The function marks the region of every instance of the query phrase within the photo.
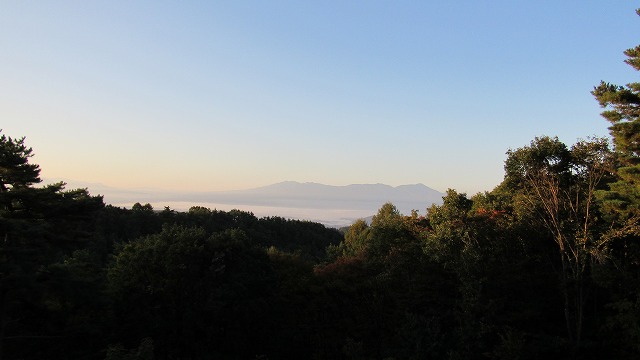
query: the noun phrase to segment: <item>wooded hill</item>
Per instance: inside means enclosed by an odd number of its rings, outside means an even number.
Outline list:
[[[492,191],[469,196],[449,189],[441,205],[432,205],[425,216],[401,215],[393,204],[384,204],[370,224],[358,220],[343,234],[318,224],[272,217],[260,219],[245,211],[219,211],[198,207],[182,212],[136,204],[131,210],[105,205],[101,197],[91,196],[87,190],[65,190],[62,183],[39,187],[39,166],[30,162],[32,151],[22,138],[0,136],[0,359],[600,359],[640,359],[640,83],[619,86],[603,82],[592,91],[610,124],[613,148],[607,139],[589,138],[568,146],[553,137],[537,137],[528,145],[507,151],[504,181]],[[640,71],[640,46],[626,51],[628,64]]]

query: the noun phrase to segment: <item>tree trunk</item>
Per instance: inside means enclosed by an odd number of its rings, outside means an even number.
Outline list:
[[[564,311],[566,324],[567,334],[569,341],[573,347],[574,341],[574,333],[572,323],[571,308],[571,304],[569,291],[568,276],[567,261],[565,257],[565,254],[561,253],[562,273],[561,277],[562,279],[561,284],[564,301]]]

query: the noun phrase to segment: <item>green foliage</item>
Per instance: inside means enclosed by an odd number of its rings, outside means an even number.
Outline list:
[[[640,353],[638,346],[638,327],[640,316],[638,305],[640,301],[640,113],[640,83],[633,82],[623,86],[602,82],[591,92],[604,109],[602,115],[610,124],[609,128],[615,147],[616,164],[614,172],[615,181],[610,184],[609,188],[598,193],[602,206],[603,217],[608,221],[608,230],[604,233],[608,241],[609,260],[597,268],[596,280],[599,285],[606,289],[611,298],[606,307],[603,334],[604,341],[608,342],[615,350],[615,357],[623,359],[637,358]],[[640,45],[623,52],[628,58],[624,61],[636,70],[640,70]]]
[[[463,249],[471,240],[468,236],[465,226],[472,203],[463,192],[461,195],[454,190],[448,189],[441,206],[433,205],[427,210],[427,218],[431,230],[429,235],[426,240],[425,246],[427,254],[436,260],[445,263],[456,260]]]
[[[634,359],[640,357],[640,144],[640,83],[619,86],[602,82],[593,92],[611,125],[614,152],[606,139],[589,138],[569,147],[554,137],[537,137],[529,145],[507,152],[504,181],[492,191],[470,196],[448,189],[441,205],[432,205],[424,218],[415,212],[405,217],[391,202],[383,205],[369,224],[360,219],[342,233],[316,223],[271,217],[257,219],[251,212],[214,210],[197,206],[184,213],[172,210],[155,211],[150,204],[135,203],[129,210],[106,205],[83,189],[65,191],[63,183],[39,187],[39,166],[29,163],[33,151],[20,139],[0,135],[0,357],[22,359],[105,358],[109,360],[124,359],[495,359]],[[626,51],[627,63],[640,71],[640,46]]]
[[[38,165],[29,163],[29,159],[33,156],[32,148],[26,146],[24,143],[25,138],[15,139],[2,134],[0,137],[0,193],[5,194],[8,190],[28,187],[41,182],[39,175],[40,170]]]
[[[596,193],[604,188],[608,180],[608,175],[613,170],[612,154],[605,139],[596,139],[580,141],[569,149],[556,138],[542,137],[534,139],[529,146],[509,151],[505,166],[505,176],[504,187],[515,193],[520,201],[518,207],[527,206],[531,211],[527,212],[521,211],[519,215],[525,214],[546,229],[556,243],[560,262],[560,287],[564,301],[564,309],[568,338],[573,347],[574,352],[580,351],[582,342],[589,281],[589,275],[593,262],[603,262],[608,255],[609,239],[603,234],[604,224],[601,223],[596,202]]]
[[[542,246],[535,232],[521,230],[522,226],[513,212],[513,198],[500,187],[492,192],[476,195],[470,199],[464,194],[449,189],[440,206],[434,205],[428,211],[430,230],[425,235],[425,255],[441,266],[450,274],[449,286],[456,291],[448,297],[455,323],[450,335],[450,355],[454,358],[473,358],[481,354],[498,354],[504,340],[498,335],[511,327],[519,332],[540,339],[536,341],[530,340],[531,348],[521,349],[519,356],[526,354],[532,358],[556,356],[557,349],[545,349],[533,346],[536,342],[545,343],[548,338],[547,331],[562,326],[562,322],[548,316],[556,302],[554,294],[555,288],[548,287],[556,278],[546,261],[548,248]]]
[[[603,81],[591,92],[605,110],[601,115],[612,124],[609,128],[615,147],[618,164],[616,174],[619,180],[611,185],[610,191],[601,193],[607,204],[608,211],[616,215],[618,222],[628,227],[628,231],[640,234],[640,230],[636,224],[640,218],[640,175],[640,83],[635,82],[622,86],[614,85]],[[625,62],[640,71],[640,46],[624,51],[627,58]]]
[[[64,182],[36,188],[31,186],[40,182],[38,165],[28,163],[33,151],[24,144],[24,138],[16,139],[2,135],[0,139],[0,356],[25,359],[56,358],[63,355],[79,356],[91,351],[90,343],[84,350],[75,346],[71,338],[82,339],[89,338],[91,333],[100,332],[101,321],[96,321],[92,327],[87,325],[96,318],[96,308],[102,305],[89,295],[99,291],[99,275],[88,274],[84,269],[91,268],[99,274],[92,261],[90,251],[86,250],[90,245],[94,227],[94,216],[103,206],[102,197],[91,197],[85,189],[64,191]]]
[[[344,243],[347,247],[347,251],[344,255],[355,255],[361,253],[366,249],[368,241],[369,235],[369,226],[365,220],[359,219],[353,224],[349,227],[345,235]]]
[[[245,353],[243,347],[259,349],[265,341],[266,331],[259,331],[261,323],[251,323],[262,317],[262,310],[269,301],[273,280],[273,273],[265,253],[249,246],[249,240],[243,231],[230,229],[219,233],[207,234],[202,228],[187,228],[179,226],[166,226],[161,232],[127,244],[117,256],[109,271],[109,284],[116,301],[116,309],[124,341],[128,338],[151,337],[155,342],[157,351],[168,356],[187,356],[203,358],[205,354],[225,354],[230,357]],[[244,335],[243,330],[251,326],[256,332]]]

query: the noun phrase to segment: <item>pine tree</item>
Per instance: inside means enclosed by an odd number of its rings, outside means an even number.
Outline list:
[[[633,233],[640,234],[640,227],[637,223],[640,219],[640,82],[635,82],[622,86],[611,84],[603,81],[591,92],[605,110],[601,115],[612,124],[609,129],[613,138],[618,164],[616,173],[618,181],[611,184],[609,191],[602,192],[603,204],[619,227],[621,233]],[[624,61],[635,69],[640,71],[640,45],[623,52],[628,58]],[[640,10],[636,10],[637,14],[640,15]]]
[[[609,128],[615,147],[615,154],[617,162],[615,171],[616,181],[611,183],[608,189],[599,193],[604,215],[610,223],[610,229],[605,236],[609,238],[608,266],[599,270],[600,284],[609,291],[610,301],[606,306],[607,311],[604,328],[604,334],[615,334],[606,340],[614,351],[611,356],[621,359],[637,359],[640,354],[640,82],[633,82],[621,87],[603,81],[591,92],[605,110],[601,115],[612,124]],[[640,46],[623,51],[627,58],[625,62],[636,70],[640,70]],[[640,9],[635,12],[640,16]]]
[[[89,195],[86,189],[64,190],[65,184],[61,182],[45,186],[32,186],[41,182],[39,165],[29,163],[33,153],[32,148],[26,146],[23,138],[13,138],[3,134],[0,138],[0,360],[5,356],[12,358],[57,358],[50,350],[51,344],[61,348],[60,344],[68,338],[61,334],[65,331],[64,321],[53,322],[56,316],[74,317],[64,312],[70,307],[69,295],[57,290],[66,280],[60,269],[76,250],[86,248],[91,235],[93,218],[97,211],[104,206],[102,197]]]

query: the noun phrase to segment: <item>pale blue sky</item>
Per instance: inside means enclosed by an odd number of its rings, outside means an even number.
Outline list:
[[[25,135],[45,178],[103,183],[114,187],[201,190],[245,189],[286,180],[342,185],[354,183],[425,184],[441,191],[452,188],[471,193],[491,189],[502,180],[506,150],[525,145],[537,135],[556,135],[569,144],[581,137],[607,134],[607,124],[599,115],[601,110],[588,92],[602,80],[623,84],[637,80],[637,73],[623,63],[623,50],[639,43],[640,19],[633,11],[640,4],[632,1],[539,0],[527,1],[58,1],[0,1],[0,128],[13,137]]]

